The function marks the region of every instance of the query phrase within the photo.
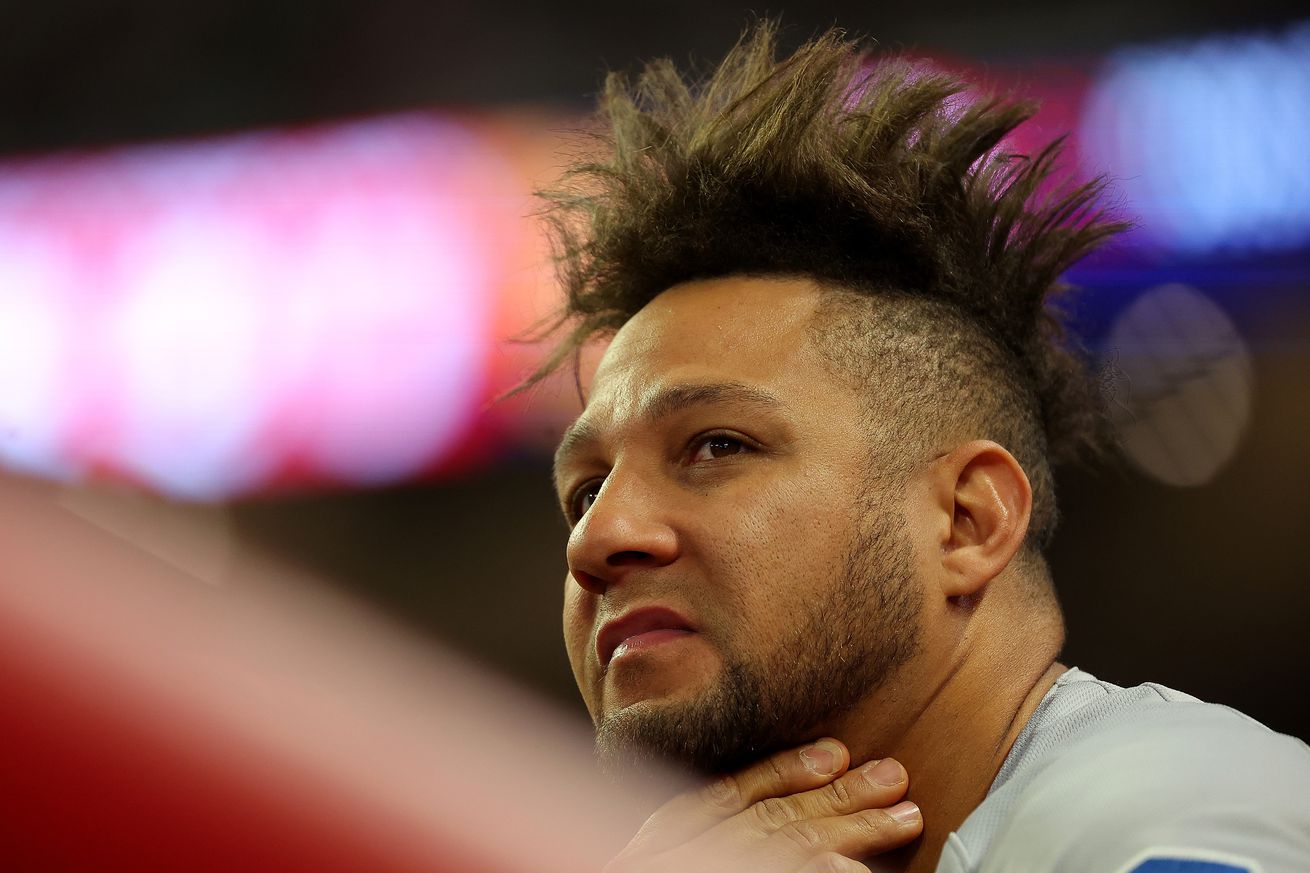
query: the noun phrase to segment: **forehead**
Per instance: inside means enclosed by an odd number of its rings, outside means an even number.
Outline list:
[[[779,395],[815,387],[814,380],[821,369],[810,340],[809,329],[822,298],[822,289],[812,280],[797,278],[730,277],[684,283],[661,293],[622,327],[608,348],[595,373],[583,418],[594,421],[614,415],[642,402],[643,397],[676,384],[728,382],[758,386]]]

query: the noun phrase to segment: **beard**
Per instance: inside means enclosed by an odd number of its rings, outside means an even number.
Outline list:
[[[870,505],[844,559],[838,583],[802,608],[784,643],[764,657],[750,660],[725,656],[724,669],[714,685],[690,702],[656,705],[636,704],[597,722],[596,751],[603,771],[619,781],[640,777],[672,764],[708,777],[731,772],[779,751],[818,738],[819,727],[841,716],[878,688],[917,651],[920,641],[918,616],[922,595],[912,575],[912,554],[903,517]],[[744,647],[729,644],[720,648],[727,653],[746,651]]]

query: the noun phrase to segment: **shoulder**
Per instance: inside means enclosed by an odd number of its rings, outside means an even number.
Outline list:
[[[1310,749],[1301,741],[1275,732],[1230,708],[1202,702],[1157,686],[1139,686],[1159,692],[1155,700],[1133,688],[1117,691],[1139,695],[1132,707],[1101,706],[1102,718],[1087,718],[1038,764],[1015,795],[1008,815],[996,834],[981,865],[981,871],[1068,871],[1072,873],[1221,873],[1303,871],[1310,869]]]

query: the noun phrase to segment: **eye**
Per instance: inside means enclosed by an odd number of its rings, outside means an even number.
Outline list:
[[[691,460],[695,462],[714,460],[745,453],[752,450],[750,446],[742,440],[727,434],[711,434],[700,438],[693,445],[693,454]]]
[[[595,500],[603,483],[603,480],[590,480],[574,491],[568,501],[567,517],[571,524],[576,524],[589,509]]]

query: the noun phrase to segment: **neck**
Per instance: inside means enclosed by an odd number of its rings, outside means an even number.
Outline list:
[[[982,663],[968,658],[950,670],[929,697],[915,701],[908,699],[879,703],[879,710],[910,712],[912,717],[888,733],[885,721],[882,725],[868,713],[848,730],[834,734],[851,748],[853,763],[880,757],[893,757],[904,765],[911,779],[907,798],[917,803],[924,814],[924,835],[908,847],[878,858],[872,869],[916,873],[935,870],[946,839],[984,799],[1010,749],[1040,701],[1066,667],[1054,661],[1054,654],[1047,658],[1030,659],[1020,666],[1007,659]]]

